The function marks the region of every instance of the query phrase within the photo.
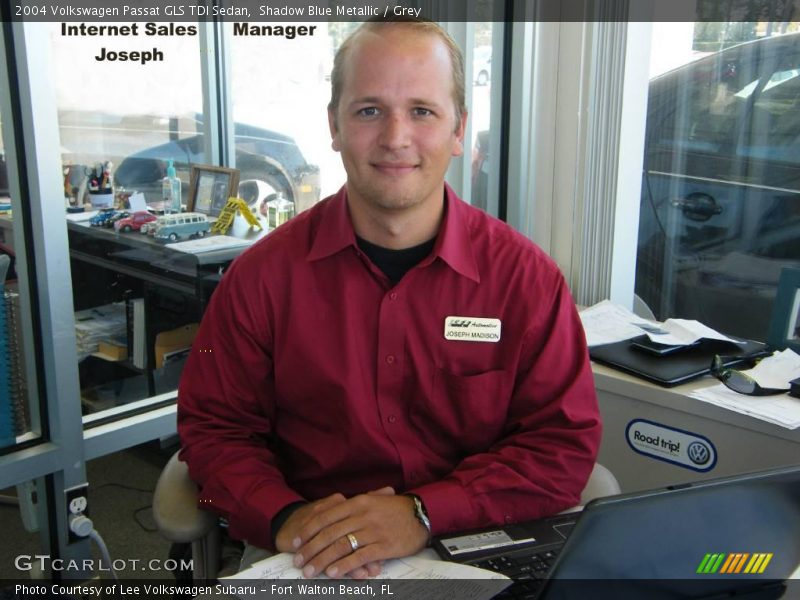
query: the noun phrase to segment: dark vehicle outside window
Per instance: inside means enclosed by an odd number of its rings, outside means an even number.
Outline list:
[[[320,199],[319,168],[307,163],[296,143],[291,137],[272,131],[244,124],[236,123],[234,127],[236,158],[236,167],[240,172],[240,194],[252,207],[263,200],[263,194],[282,193],[284,198],[295,202],[297,212],[307,209]],[[166,173],[167,162],[173,158],[177,174],[182,182],[182,194],[185,205],[189,188],[191,165],[205,162],[201,120],[183,119],[185,129],[173,139],[127,156],[115,172],[115,183],[129,189],[144,192],[150,206],[161,200],[161,182]]]
[[[772,306],[782,268],[800,266],[800,34],[786,34],[746,43],[706,57],[650,81],[635,290],[660,318],[676,317],[696,319],[727,333],[762,340],[766,338]]]
[[[63,163],[69,170],[69,186],[77,196],[86,197],[86,174],[96,162],[112,162],[112,172],[115,188],[143,192],[149,205],[160,210],[162,180],[166,173],[168,159],[173,159],[177,174],[182,182],[182,194],[185,203],[189,190],[191,164],[205,164],[202,121],[196,114],[167,117],[156,115],[118,115],[100,112],[59,110],[59,121]],[[297,212],[304,210],[320,199],[319,170],[317,166],[308,164],[293,138],[280,133],[236,122],[234,129],[237,167],[240,171],[240,195],[254,207],[267,195],[278,192],[295,203]],[[5,162],[0,159],[0,197],[8,194]]]

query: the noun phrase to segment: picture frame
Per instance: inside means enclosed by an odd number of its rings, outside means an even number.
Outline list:
[[[230,197],[236,197],[238,193],[238,186],[240,173],[238,169],[206,165],[192,165],[189,192],[186,211],[202,213],[210,217],[218,217]]]
[[[788,348],[800,353],[800,268],[785,267],[781,270],[776,297],[773,305],[769,333],[767,341],[771,349],[782,350]]]

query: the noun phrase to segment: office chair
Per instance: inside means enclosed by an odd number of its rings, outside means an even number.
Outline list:
[[[153,512],[156,524],[162,536],[175,544],[190,544],[193,558],[193,577],[194,581],[215,579],[221,567],[222,535],[218,517],[212,513],[198,508],[198,490],[194,482],[189,478],[187,465],[179,460],[177,451],[170,459],[164,468],[156,485],[153,501]],[[595,498],[619,494],[621,490],[615,476],[605,467],[596,463],[581,496],[581,506]]]

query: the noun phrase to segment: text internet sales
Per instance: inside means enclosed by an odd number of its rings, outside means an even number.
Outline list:
[[[366,17],[387,16],[391,13],[395,16],[409,16],[420,17],[421,8],[410,8],[399,6],[379,8],[374,6],[356,7],[339,6],[333,7],[310,5],[306,8],[302,7],[277,6],[260,5],[259,10],[259,16],[289,16],[330,17],[334,16],[341,17]]]

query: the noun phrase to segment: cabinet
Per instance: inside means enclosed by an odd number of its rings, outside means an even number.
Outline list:
[[[175,390],[184,360],[173,355],[172,360],[162,365],[156,363],[156,342],[158,333],[171,331],[199,322],[207,304],[226,267],[246,246],[195,253],[176,250],[140,232],[118,233],[113,228],[93,227],[86,222],[67,222],[75,309],[79,311],[115,302],[128,304],[128,350],[134,349],[136,336],[144,336],[144,358],[137,361],[135,355],[115,362],[93,356],[81,361],[80,372],[84,403],[91,409],[98,409]],[[231,233],[235,237],[253,242],[265,233],[236,222]],[[142,325],[133,307],[138,302],[143,310],[144,321]]]

